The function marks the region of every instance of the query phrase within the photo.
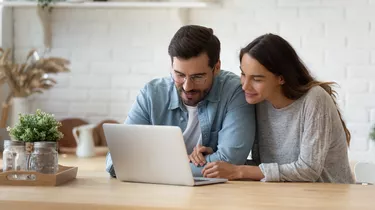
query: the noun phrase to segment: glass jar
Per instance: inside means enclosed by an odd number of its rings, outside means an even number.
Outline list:
[[[58,153],[56,149],[56,142],[35,142],[33,151],[30,156],[29,169],[31,171],[35,171],[40,173],[49,174],[53,174],[57,173],[58,169]]]
[[[27,167],[26,168],[27,157],[25,149],[25,143],[20,141],[6,140],[4,140],[3,162],[3,171],[7,171],[18,170],[25,171]]]

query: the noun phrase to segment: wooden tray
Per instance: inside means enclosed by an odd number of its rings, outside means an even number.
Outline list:
[[[106,156],[109,150],[108,151],[108,147],[104,146],[95,146],[95,155],[98,156]],[[70,147],[59,147],[59,153],[62,154],[76,154],[76,152],[77,148],[75,146],[74,148]]]
[[[0,185],[26,186],[57,186],[65,183],[71,180],[75,179],[78,171],[78,167],[70,167],[59,165],[59,171],[55,174],[44,174],[33,171],[8,171],[4,172],[1,168],[0,173]],[[27,176],[27,180],[18,180],[11,177],[15,175],[20,176],[26,178]]]

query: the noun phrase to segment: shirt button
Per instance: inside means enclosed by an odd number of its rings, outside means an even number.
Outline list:
[[[183,121],[185,119],[182,117],[181,116],[180,121]]]

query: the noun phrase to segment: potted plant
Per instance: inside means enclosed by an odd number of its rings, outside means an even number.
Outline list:
[[[372,153],[372,161],[375,162],[375,125],[374,125],[371,130],[369,136],[372,141],[372,146],[370,141],[370,145],[373,147],[370,147],[370,153]]]
[[[370,139],[372,139],[375,143],[375,125],[374,125],[371,132],[370,133]]]
[[[38,1],[38,6],[42,7],[43,9],[47,7],[49,11],[50,10],[53,8],[49,7],[51,6],[49,5],[57,0],[38,0],[37,3]]]
[[[31,153],[28,158],[27,165],[28,170],[36,171],[41,173],[52,174],[56,173],[58,170],[58,163],[57,142],[64,136],[58,129],[61,125],[61,123],[55,119],[54,115],[48,113],[42,112],[39,108],[35,114],[19,114],[19,121],[13,128],[9,127],[7,128],[10,136],[19,141],[26,142],[26,148],[27,152]]]
[[[52,47],[52,8],[54,8],[50,5],[58,0],[38,0],[37,13],[38,16],[43,30],[43,39],[44,47],[48,52]]]

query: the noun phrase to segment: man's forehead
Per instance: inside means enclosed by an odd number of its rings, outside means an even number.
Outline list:
[[[201,74],[208,73],[210,70],[211,69],[209,65],[208,66],[208,61],[204,61],[200,59],[193,59],[195,58],[187,59],[179,59],[177,58],[173,60],[172,67],[173,70],[184,74]]]

